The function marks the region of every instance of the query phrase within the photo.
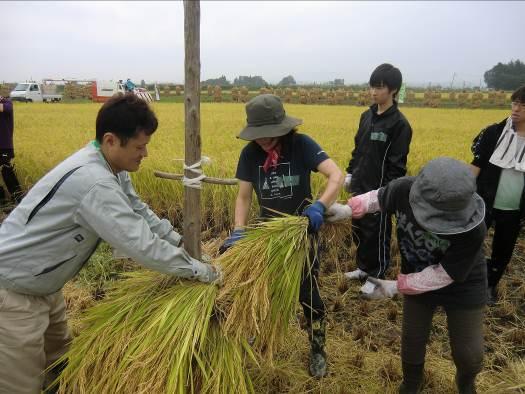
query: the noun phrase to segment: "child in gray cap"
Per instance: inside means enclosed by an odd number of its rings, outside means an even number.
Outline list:
[[[443,307],[446,313],[452,355],[456,368],[456,384],[460,393],[475,393],[475,379],[482,367],[484,349],[483,326],[484,311],[487,298],[486,282],[487,278],[486,266],[482,250],[486,229],[484,218],[485,207],[482,199],[476,192],[476,179],[467,165],[454,159],[442,157],[429,162],[416,177],[404,177],[394,180],[384,187],[351,198],[346,205],[334,204],[327,210],[328,220],[333,222],[351,217],[358,218],[367,213],[381,211],[396,215],[397,237],[401,258],[401,271],[396,280],[383,280],[369,277],[375,288],[363,297],[370,299],[381,299],[393,297],[397,293],[403,293],[403,316],[401,350],[403,380],[399,393],[417,393],[421,391],[426,348],[432,324],[433,314],[438,306]]]

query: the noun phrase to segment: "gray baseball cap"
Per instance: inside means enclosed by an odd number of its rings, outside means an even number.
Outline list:
[[[485,206],[483,200],[476,192],[476,180],[472,172],[466,164],[455,159],[446,157],[441,157],[431,161],[424,166],[417,176],[410,190],[409,201],[414,215],[419,225],[430,232],[438,234],[456,234],[466,232],[474,228],[484,220],[485,212]]]
[[[282,102],[278,96],[271,94],[262,94],[253,98],[246,104],[247,126],[239,133],[238,138],[245,140],[252,141],[258,138],[273,137],[278,137],[288,134],[294,128],[302,123],[301,119],[296,118],[286,115]]]

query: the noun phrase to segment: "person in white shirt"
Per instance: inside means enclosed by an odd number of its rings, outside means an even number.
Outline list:
[[[488,228],[494,226],[494,232],[490,258],[487,258],[489,301],[489,306],[497,303],[497,286],[511,258],[521,227],[521,223],[525,215],[525,85],[512,94],[511,115],[499,123],[489,126],[481,131],[474,140],[472,147],[473,159],[470,166],[477,177],[477,190],[485,202],[487,212],[485,221]]]

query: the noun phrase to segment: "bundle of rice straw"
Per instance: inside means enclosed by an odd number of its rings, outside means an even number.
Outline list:
[[[68,364],[59,379],[61,393],[229,393],[234,387],[236,392],[253,392],[251,381],[244,366],[249,362],[257,362],[257,351],[271,357],[275,347],[284,336],[297,302],[302,269],[309,247],[307,232],[308,220],[303,217],[287,216],[262,223],[248,229],[246,237],[218,259],[224,274],[224,286],[220,289],[216,286],[181,280],[162,274],[143,270],[130,274],[128,278],[117,283],[104,300],[86,312],[83,331],[73,341],[69,351],[58,363],[67,360]],[[247,339],[253,336],[257,338],[253,349],[248,345]]]
[[[255,225],[247,233],[246,237],[238,242],[234,248],[224,254],[218,261],[222,268],[226,280],[216,300],[216,309],[221,313],[221,327],[227,335],[238,340],[242,338],[255,338],[254,348],[271,360],[275,348],[285,335],[290,321],[294,313],[299,294],[300,280],[304,264],[308,259],[310,245],[307,232],[308,220],[304,217],[288,216],[284,218],[275,219]]]

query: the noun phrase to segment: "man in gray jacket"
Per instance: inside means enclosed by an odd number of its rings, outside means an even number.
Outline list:
[[[65,305],[61,290],[65,283],[77,274],[103,240],[144,266],[165,273],[209,283],[216,281],[219,275],[214,267],[191,258],[181,246],[182,239],[167,220],[160,220],[135,193],[128,172],[137,171],[143,158],[147,156],[147,145],[158,124],[154,113],[143,100],[132,94],[113,96],[101,107],[96,120],[96,139],[55,167],[34,185],[22,201],[0,225],[0,393],[39,393],[44,380],[43,370],[64,354],[70,341],[65,314]]]

